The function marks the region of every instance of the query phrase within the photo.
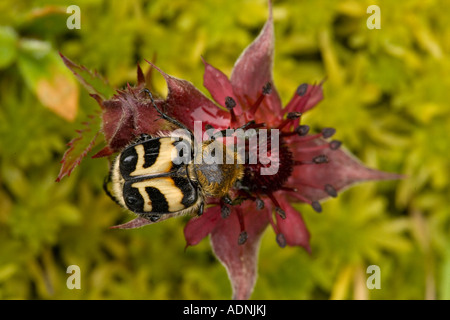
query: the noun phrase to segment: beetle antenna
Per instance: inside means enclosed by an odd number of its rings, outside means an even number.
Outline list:
[[[193,146],[194,144],[194,136],[191,130],[181,123],[175,119],[169,116],[160,110],[156,104],[151,93],[149,89],[145,88],[141,90],[148,94],[153,106],[163,119],[164,119],[168,121],[178,127],[188,132],[191,138],[191,142]],[[191,151],[191,156],[194,156],[194,150]]]
[[[149,89],[145,88],[141,90],[145,92],[148,94],[148,95],[150,99],[153,106],[163,119],[164,119],[181,128],[186,130],[187,131],[192,135],[191,131],[183,124],[175,119],[169,116],[160,110],[156,104],[152,95]]]

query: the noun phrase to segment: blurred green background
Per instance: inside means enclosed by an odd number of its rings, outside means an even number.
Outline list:
[[[214,257],[207,239],[184,251],[183,227],[187,220],[180,218],[135,230],[110,230],[110,226],[128,221],[132,218],[108,198],[102,190],[102,182],[108,171],[108,160],[86,158],[71,175],[56,183],[62,156],[75,132],[99,107],[63,65],[58,50],[77,63],[98,71],[117,89],[136,82],[136,63],[149,70],[145,59],[152,60],[167,73],[191,81],[207,95],[202,85],[203,67],[200,56],[229,75],[237,57],[259,32],[267,17],[266,0],[150,1],[38,1],[0,1],[0,299],[230,299],[231,290],[226,271]],[[300,248],[279,248],[273,230],[268,227],[261,244],[258,279],[252,299],[450,299],[450,190],[449,186],[450,114],[450,25],[448,21],[450,2],[444,0],[360,1],[353,0],[289,1],[275,0],[273,10],[276,35],[274,80],[284,102],[288,101],[299,84],[317,82],[328,76],[324,88],[325,99],[304,118],[316,130],[325,127],[337,127],[336,137],[368,166],[409,176],[404,180],[361,184],[324,203],[322,214],[317,214],[307,205],[298,206],[311,233],[311,255]],[[66,7],[73,3],[81,8],[81,29],[68,29]],[[381,29],[368,29],[366,8],[375,3],[381,8]],[[81,270],[81,289],[67,289],[68,265],[78,265]],[[381,289],[367,289],[368,265],[379,265],[381,273]],[[166,91],[164,79],[156,74],[155,86],[163,95]]]

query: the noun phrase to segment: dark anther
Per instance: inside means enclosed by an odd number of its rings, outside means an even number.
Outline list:
[[[230,215],[231,210],[230,209],[228,206],[224,205],[222,205],[221,208],[221,217],[224,219],[228,218]]]
[[[331,141],[329,145],[330,147],[330,149],[335,150],[336,150],[341,146],[342,142],[337,140],[332,140],[334,141]]]
[[[281,248],[284,248],[285,247],[287,243],[285,238],[283,234],[281,233],[280,233],[276,235],[276,241]]]
[[[313,158],[313,162],[316,164],[328,163],[328,158],[327,156],[322,154],[323,155],[319,155]]]
[[[302,113],[300,112],[289,112],[287,115],[287,119],[293,120],[295,119],[299,119],[297,118],[301,117]]]
[[[238,244],[241,245],[242,245],[247,241],[248,235],[246,231],[242,231],[239,236],[238,240]]]
[[[278,215],[283,219],[286,219],[286,214],[284,210],[279,207],[276,207],[275,210]]]
[[[302,96],[306,94],[308,88],[308,84],[304,83],[300,85],[297,89],[297,94],[300,96]]]
[[[268,82],[264,85],[263,90],[264,91],[262,91],[264,95],[267,95],[271,93],[272,87],[270,82]]]
[[[295,130],[295,131],[299,136],[303,136],[307,135],[310,129],[311,128],[307,125],[302,125],[298,126]]]
[[[260,210],[264,209],[265,206],[264,201],[259,198],[255,198],[257,199],[255,200],[257,209]]]
[[[326,184],[324,187],[324,191],[330,196],[335,198],[336,196],[337,198],[337,192],[335,188],[331,185],[330,184]]]
[[[322,134],[323,138],[329,138],[335,134],[336,130],[333,128],[326,128],[322,129]]]
[[[210,124],[205,124],[205,128],[206,130],[213,129],[215,128]]]
[[[227,109],[233,109],[236,105],[236,104],[235,100],[231,97],[227,96],[225,100],[225,105]]]
[[[319,213],[322,212],[322,208],[319,202],[317,201],[313,201],[311,204],[312,208],[317,212]]]

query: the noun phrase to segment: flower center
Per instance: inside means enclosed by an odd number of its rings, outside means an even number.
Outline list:
[[[267,144],[263,147],[260,142],[255,146],[246,146],[246,159],[245,163],[244,176],[242,180],[242,186],[247,190],[256,194],[265,194],[274,192],[282,189],[284,185],[292,173],[294,165],[292,154],[282,137],[279,137],[279,140],[277,144],[273,144],[271,139],[267,139]],[[252,164],[251,155],[259,155],[258,161]],[[271,136],[271,130],[268,130],[268,136]],[[266,147],[268,148],[261,153],[261,149],[265,149]],[[264,155],[265,152],[268,156]]]
[[[251,121],[240,127],[242,120],[254,119],[254,115],[266,96],[271,93],[271,85],[267,82],[255,103],[249,106],[244,113],[242,119],[237,117],[233,109],[238,104],[230,97],[226,97],[225,104],[230,113],[230,127],[241,129],[256,129],[255,134],[245,134],[245,161],[243,178],[236,185],[239,197],[237,199],[251,200],[255,202],[256,208],[260,209],[264,208],[264,202],[261,198],[266,197],[273,203],[275,211],[282,219],[286,219],[286,213],[280,205],[275,192],[282,190],[300,201],[310,204],[317,213],[322,211],[320,203],[314,199],[310,199],[298,192],[297,188],[287,185],[295,166],[323,165],[329,162],[327,154],[332,150],[337,150],[341,144],[339,140],[325,141],[334,135],[336,129],[330,128],[324,128],[320,133],[309,134],[309,126],[300,124],[302,113],[306,111],[308,107],[307,103],[312,94],[318,87],[314,86],[310,88],[305,83],[299,86],[294,97],[284,110],[285,118],[274,128],[266,128],[266,123],[256,123]],[[330,184],[300,181],[301,179],[294,179],[297,186],[317,189],[332,197],[337,197],[337,190]],[[244,213],[236,207],[241,232],[238,241],[239,245],[245,243],[247,238],[243,217]],[[271,217],[271,223],[277,235],[277,243],[283,247],[287,244],[284,236],[278,229],[275,223]],[[230,211],[227,205],[234,203],[228,197],[227,201],[221,200],[221,213],[223,218],[229,217]],[[311,158],[294,159],[293,150],[297,156],[301,154],[310,156]],[[252,143],[251,139],[257,135],[259,139],[257,144]],[[261,132],[264,137],[264,132],[268,133],[265,138],[261,139]]]

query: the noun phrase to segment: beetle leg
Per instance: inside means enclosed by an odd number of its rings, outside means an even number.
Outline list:
[[[151,221],[152,222],[157,222],[161,217],[161,215],[159,214],[144,214],[143,217]]]

